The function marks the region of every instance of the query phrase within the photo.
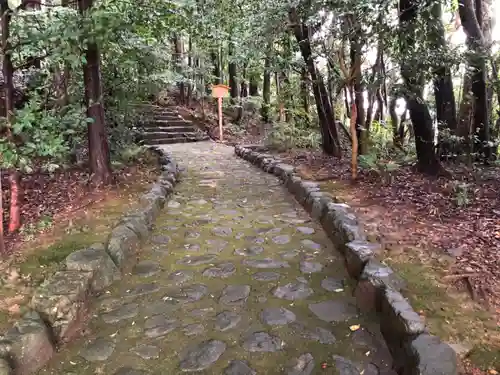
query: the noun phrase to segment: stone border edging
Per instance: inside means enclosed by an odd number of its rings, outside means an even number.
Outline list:
[[[405,283],[393,270],[375,259],[375,254],[382,249],[380,244],[367,242],[366,236],[353,211],[347,204],[339,203],[327,193],[321,192],[317,183],[301,179],[295,172],[295,166],[283,162],[273,155],[258,152],[259,146],[249,145],[245,146],[237,145],[235,149],[235,154],[281,179],[288,190],[310,213],[313,218],[319,221],[330,239],[344,256],[348,272],[357,282],[354,293],[360,311],[376,312],[380,322],[380,329],[394,360],[394,370],[400,375],[457,375],[457,357],[453,349],[437,337],[429,334],[422,319],[413,309],[407,300],[401,293]]]
[[[124,271],[135,257],[135,253],[150,234],[155,220],[169,197],[173,192],[173,188],[178,181],[179,171],[174,160],[159,148],[149,147],[157,155],[162,172],[149,191],[140,196],[139,207],[124,215],[118,224],[113,229],[104,244],[96,244],[84,249],[74,251],[64,260],[64,270],[55,273],[36,288],[29,306],[30,310],[4,334],[0,336],[0,375],[27,375],[37,372],[51,359],[58,347],[76,336],[88,317],[91,298],[104,291],[115,281],[120,280]]]

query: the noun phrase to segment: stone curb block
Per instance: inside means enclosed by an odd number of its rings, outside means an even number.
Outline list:
[[[88,248],[76,250],[65,259],[64,270],[57,272],[47,279],[36,289],[30,302],[30,310],[6,332],[0,336],[0,375],[29,375],[37,372],[52,358],[58,346],[70,340],[78,334],[88,317],[90,303],[92,298],[106,289],[114,282],[121,279],[123,270],[136,259],[136,251],[149,235],[155,220],[173,191],[174,186],[178,182],[179,170],[176,163],[159,148],[150,148],[157,154],[162,172],[149,191],[140,196],[138,208],[124,215],[120,221],[112,230],[105,244],[94,244]]]
[[[290,193],[310,212],[312,217],[320,222],[332,242],[344,255],[347,269],[350,276],[358,281],[354,293],[360,310],[377,312],[380,322],[381,331],[394,359],[394,369],[401,375],[457,375],[457,358],[452,348],[437,337],[429,335],[426,331],[424,322],[401,293],[406,283],[391,268],[377,261],[375,257],[382,249],[381,244],[368,242],[364,231],[350,206],[346,204],[336,202],[335,198],[321,191],[318,183],[302,180],[295,172],[295,168],[270,155],[257,152],[260,146],[250,145],[237,145],[235,149],[235,154],[281,179]]]

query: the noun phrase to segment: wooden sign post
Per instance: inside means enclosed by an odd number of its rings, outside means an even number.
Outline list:
[[[223,97],[227,96],[229,92],[229,86],[223,85],[224,84],[220,84],[212,86],[212,95],[213,97],[218,98],[218,107],[219,129],[219,137],[220,141],[223,141],[223,120],[222,103]]]

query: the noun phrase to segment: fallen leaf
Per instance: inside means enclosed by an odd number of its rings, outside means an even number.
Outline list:
[[[359,330],[360,329],[360,325],[351,325],[349,328],[350,330],[354,332],[355,331]]]

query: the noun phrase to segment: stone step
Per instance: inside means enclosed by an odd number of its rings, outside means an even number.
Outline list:
[[[197,138],[196,139],[190,138],[160,138],[144,140],[144,144],[149,145],[158,145],[165,144],[182,143],[195,142],[199,141],[208,140],[209,139],[208,135],[203,137]]]
[[[166,120],[154,121],[148,121],[141,124],[142,128],[149,128],[154,127],[152,128],[161,127],[165,127],[186,126],[192,126],[194,125],[190,122],[182,119],[178,119],[176,120],[172,120],[164,121]]]
[[[145,139],[152,139],[159,138],[157,139],[174,138],[196,138],[200,136],[201,136],[201,134],[194,131],[190,131],[190,132],[153,132],[143,133],[142,137]]]
[[[155,121],[170,121],[183,120],[181,116],[173,114],[164,114],[162,115],[155,115],[149,118],[150,120]]]
[[[143,130],[144,133],[163,133],[182,132],[192,132],[197,130],[196,126],[191,125],[187,125],[185,126],[168,126],[144,127]]]

